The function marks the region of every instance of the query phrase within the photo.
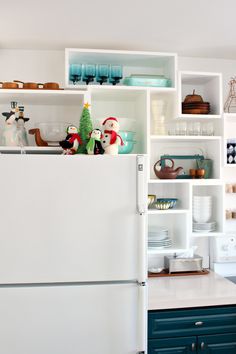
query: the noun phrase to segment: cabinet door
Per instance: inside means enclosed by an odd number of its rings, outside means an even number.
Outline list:
[[[152,339],[148,341],[148,354],[187,354],[196,352],[196,337],[181,337],[179,338],[157,339]]]
[[[236,333],[232,333],[228,334],[217,335],[199,336],[198,338],[198,353],[207,354],[236,354]]]

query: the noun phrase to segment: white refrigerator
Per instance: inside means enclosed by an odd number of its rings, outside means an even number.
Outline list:
[[[0,181],[1,185],[0,210],[0,352],[4,354],[127,354],[146,353],[146,207],[146,159],[145,155],[96,156],[20,155],[2,155],[0,157]]]

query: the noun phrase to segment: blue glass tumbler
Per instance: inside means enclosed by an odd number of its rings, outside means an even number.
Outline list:
[[[70,81],[74,82],[72,83],[74,84],[78,83],[80,81],[82,73],[82,65],[80,64],[71,64],[70,67],[69,75],[70,77]]]
[[[96,65],[92,64],[85,64],[83,65],[82,74],[82,79],[87,85],[91,82],[95,80],[94,79],[96,75]]]
[[[115,84],[119,83],[123,76],[123,70],[121,65],[111,65],[110,68],[110,73],[109,82],[113,84],[113,85],[117,85]]]
[[[96,76],[96,81],[100,83],[101,86],[104,82],[107,82],[109,75],[109,66],[106,64],[99,64],[97,65]]]

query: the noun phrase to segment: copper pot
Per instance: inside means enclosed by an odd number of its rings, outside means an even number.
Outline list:
[[[40,85],[41,85],[43,84],[32,82],[23,82],[18,80],[14,80],[15,84],[16,83],[22,84],[22,88],[25,89],[38,89]]]
[[[6,89],[18,89],[19,87],[18,83],[14,82],[0,82],[1,88]]]
[[[43,89],[56,90],[58,90],[60,88],[58,83],[52,82],[48,82],[43,84]]]

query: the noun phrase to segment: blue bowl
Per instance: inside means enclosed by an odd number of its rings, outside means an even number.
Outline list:
[[[124,141],[133,141],[134,137],[136,133],[132,131],[119,131],[119,134],[123,140]]]
[[[124,145],[123,146],[119,146],[118,149],[119,154],[128,154],[132,152],[134,147],[134,143],[135,145],[136,141],[123,141]]]

